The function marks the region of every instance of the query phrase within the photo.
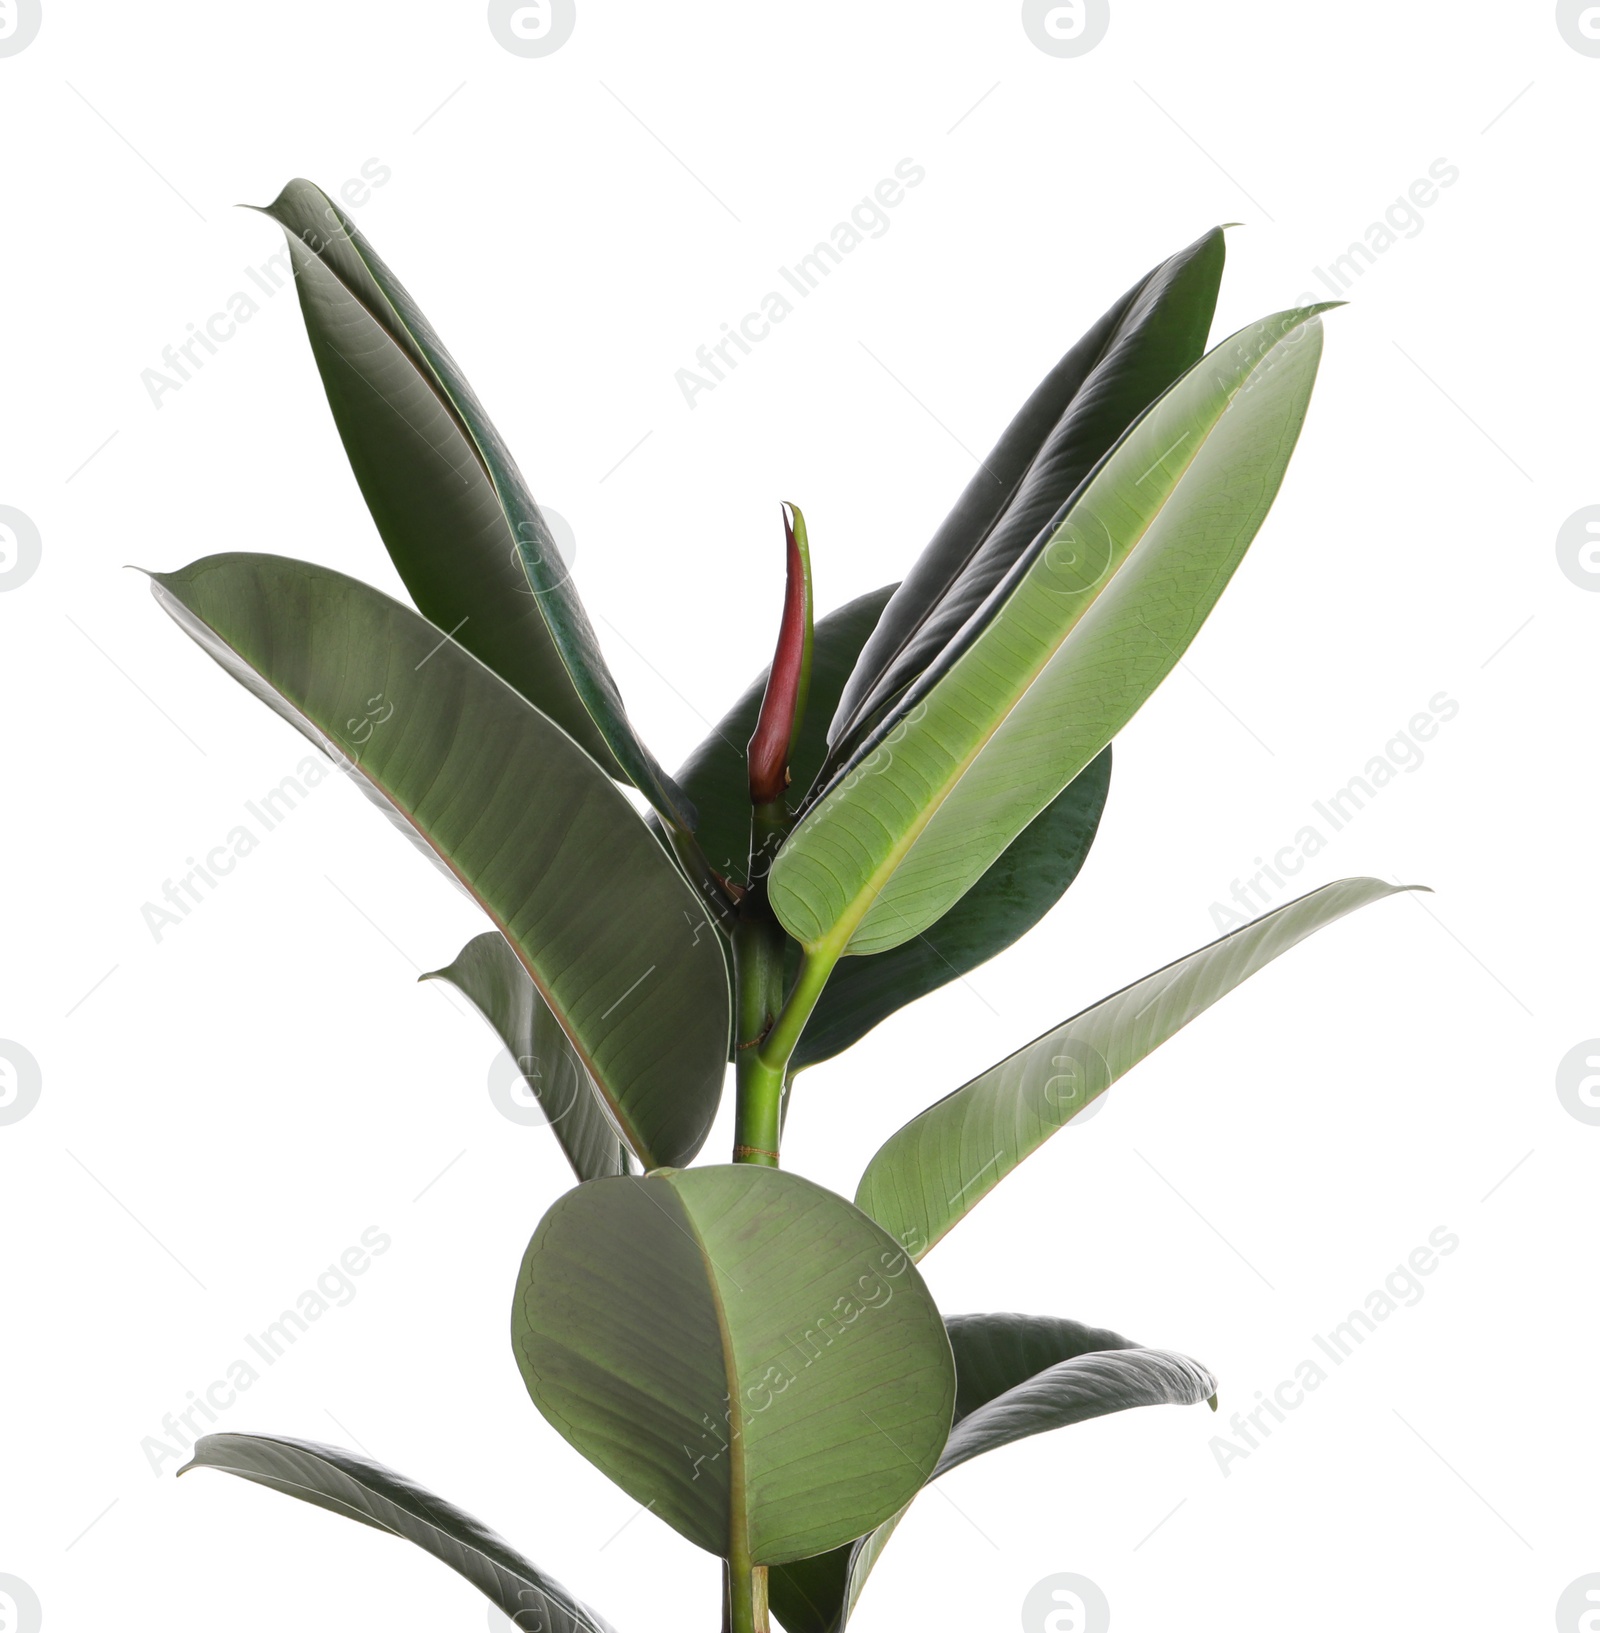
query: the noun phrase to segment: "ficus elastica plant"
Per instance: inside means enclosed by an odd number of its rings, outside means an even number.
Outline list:
[[[311,183],[294,181],[266,211],[286,232],[311,351],[355,477],[411,605],[331,569],[274,555],[226,553],[152,576],[156,599],[215,661],[324,750],[478,902],[489,925],[432,977],[460,989],[519,1064],[577,1181],[533,1226],[510,1299],[511,1356],[534,1406],[581,1455],[686,1540],[724,1561],[724,1603],[705,1607],[706,1628],[826,1633],[846,1626],[879,1553],[922,1488],[964,1462],[1023,1438],[1136,1406],[1215,1404],[1217,1382],[1200,1363],[1055,1313],[943,1314],[917,1266],[1021,1162],[1192,1018],[1307,936],[1397,888],[1360,878],[1318,888],[1078,1011],[932,1104],[882,1144],[846,1198],[783,1165],[785,1122],[811,1115],[806,1081],[892,1014],[1011,946],[1060,900],[1086,862],[1109,793],[1113,740],[1183,657],[1273,505],[1306,414],[1323,344],[1319,306],[1283,310],[1209,343],[1226,248],[1216,228],[1142,276],[1044,376],[902,580],[818,615],[807,524],[798,504],[781,506],[784,587],[772,660],[674,774],[637,735],[547,520],[461,371],[403,287],[340,210]],[[220,1432],[199,1439],[190,1466],[224,1470],[410,1540],[455,1569],[523,1629],[602,1633],[611,1625],[479,1522],[363,1456],[307,1440]],[[734,1148],[699,1160],[731,1078]]]

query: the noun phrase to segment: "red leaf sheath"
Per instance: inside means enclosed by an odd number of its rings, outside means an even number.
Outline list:
[[[759,805],[777,802],[788,784],[790,750],[806,655],[806,572],[790,509],[784,508],[786,539],[786,589],[780,631],[757,724],[748,746],[749,782],[752,803]]]

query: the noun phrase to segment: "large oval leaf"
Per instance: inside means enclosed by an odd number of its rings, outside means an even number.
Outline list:
[[[829,736],[837,748],[848,748],[860,729],[922,673],[977,609],[1130,424],[1204,353],[1226,258],[1223,231],[1216,228],[1147,274],[1094,325],[1035,390],[976,474],[892,600],[843,692]]]
[[[421,979],[446,981],[464,994],[493,1029],[515,1064],[580,1181],[628,1173],[626,1153],[578,1054],[504,936],[492,930],[469,941],[452,964]]]
[[[1402,888],[1359,877],[1325,886],[1170,964],[1069,1019],[953,1092],[896,1132],[871,1159],[858,1188],[856,1201],[919,1259],[1016,1167],[1116,1080],[1225,994],[1317,930]]]
[[[624,1137],[645,1166],[688,1161],[704,1142],[720,1097],[731,1020],[723,957],[692,892],[619,790],[565,733],[441,631],[376,590],[327,569],[271,556],[223,554],[153,580],[163,607],[233,676],[341,762],[371,796],[466,887],[499,927],[564,1029]]]
[[[687,820],[680,796],[636,735],[552,533],[509,452],[464,377],[410,296],[342,211],[313,183],[295,179],[265,211],[287,234],[302,311],[324,388],[354,473],[391,557],[419,609],[554,720],[609,771],[632,780],[663,813]]]
[[[554,1427],[614,1481],[690,1540],[745,1570],[815,1554],[861,1535],[900,1509],[932,1471],[948,1435],[954,1392],[953,1361],[942,1321],[910,1259],[878,1226],[841,1198],[795,1175],[754,1165],[731,1165],[598,1181],[570,1192],[550,1209],[530,1242],[519,1277],[512,1322],[513,1345],[531,1397]]]
[[[475,1519],[429,1492],[363,1456],[312,1442],[277,1436],[223,1433],[204,1436],[195,1444],[193,1459],[178,1474],[201,1468],[219,1469],[416,1544],[465,1578],[520,1628],[537,1628],[543,1633],[614,1633],[609,1624]]]
[[[843,959],[834,967],[792,1057],[791,1068],[797,1070],[838,1055],[903,1006],[970,972],[1014,943],[1045,916],[1075,880],[1094,841],[1109,789],[1112,749],[1108,746],[1012,843],[973,888],[924,933],[882,953]]]
[[[933,1479],[983,1452],[1032,1435],[1134,1407],[1159,1404],[1194,1404],[1215,1396],[1216,1383],[1208,1371],[1184,1356],[1145,1349],[1116,1333],[1064,1319],[1008,1314],[951,1316],[946,1323],[957,1367],[957,1402],[954,1427]],[[907,1509],[902,1510],[865,1537],[816,1557],[793,1562],[769,1573],[769,1603],[788,1633],[841,1633],[854,1611],[868,1576]]]
[[[1089,479],[1056,526],[1045,530],[957,641],[951,643],[794,830],[771,869],[770,899],[785,928],[808,948],[834,953],[883,951],[925,930],[974,884],[1016,837],[1116,735],[1181,658],[1229,580],[1275,498],[1306,410],[1322,344],[1316,307],[1263,319],[1212,352],[1152,407]]]

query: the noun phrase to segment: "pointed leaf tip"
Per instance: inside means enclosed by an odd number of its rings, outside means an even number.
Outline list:
[[[781,507],[785,525],[786,589],[778,639],[757,724],[748,746],[750,800],[755,806],[779,801],[788,784],[791,747],[803,720],[809,685],[813,632],[813,611],[809,552],[803,515],[798,507],[784,501]]]

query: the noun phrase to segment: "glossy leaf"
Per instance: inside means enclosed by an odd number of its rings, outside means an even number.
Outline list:
[[[1173,1352],[1131,1348],[1078,1355],[1051,1366],[973,1411],[955,1426],[935,1472],[935,1478],[984,1453],[1034,1435],[1136,1407],[1164,1404],[1196,1405],[1215,1397],[1217,1380],[1197,1362]]]
[[[569,1192],[545,1215],[524,1256],[513,1313],[512,1340],[529,1393],[550,1424],[635,1499],[696,1544],[746,1569],[816,1554],[864,1533],[901,1508],[934,1468],[949,1430],[955,1383],[950,1348],[939,1314],[909,1259],[879,1227],[841,1198],[793,1174],[754,1165],[732,1165],[598,1181]]]
[[[904,1508],[863,1537],[822,1554],[773,1568],[769,1573],[768,1590],[771,1613],[788,1633],[842,1633],[855,1611],[864,1586],[880,1555],[911,1506],[909,1502]]]
[[[441,631],[374,589],[326,569],[271,556],[224,554],[153,579],[158,601],[227,671],[337,759],[419,845],[466,887],[503,933],[556,1016],[633,1151],[647,1167],[689,1160],[705,1140],[721,1094],[731,1006],[722,955],[692,892],[622,794],[565,733]]]
[[[920,935],[882,953],[842,960],[835,966],[791,1061],[796,1070],[840,1054],[901,1007],[972,971],[1014,943],[1045,916],[1075,880],[1094,840],[1109,788],[1112,749],[1108,746],[1012,843],[977,884],[938,921]]]
[[[218,1469],[408,1541],[436,1557],[469,1582],[519,1628],[538,1628],[543,1633],[613,1633],[611,1625],[472,1517],[388,1469],[354,1453],[306,1441],[275,1436],[221,1433],[204,1436],[195,1445],[193,1459],[179,1474],[205,1468]]]
[[[578,1054],[504,936],[490,930],[469,942],[450,966],[423,976],[424,980],[442,980],[457,988],[475,1007],[492,1028],[517,1066],[580,1182],[628,1172],[626,1153]]]
[[[287,234],[302,312],[329,403],[359,485],[397,569],[419,609],[555,721],[608,770],[634,782],[660,811],[687,819],[680,795],[637,738],[551,531],[514,461],[459,369],[406,291],[343,212],[309,181],[295,180],[265,210]]]
[[[770,671],[765,671],[748,687],[679,770],[677,781],[698,812],[696,837],[714,869],[741,887],[748,884],[751,824],[746,748],[756,724]],[[838,694],[894,589],[891,585],[858,597],[815,623],[808,707],[789,757],[792,779],[785,800],[795,810],[821,767],[826,751],[827,723]]]
[[[973,885],[1021,832],[1127,723],[1187,649],[1244,555],[1278,489],[1307,407],[1321,346],[1321,323],[1309,307],[1264,320],[1234,336],[1186,374],[1135,426],[996,590],[993,614],[969,625],[970,639],[952,643],[794,829],[769,876],[772,906],[791,936],[821,953],[884,951],[925,930]]]
[[[1067,1318],[1010,1313],[948,1315],[945,1320],[957,1367],[957,1397],[954,1418],[957,1423],[1008,1391],[1059,1363],[1100,1351],[1138,1349],[1139,1344],[1113,1331],[1091,1327]]]
[[[984,1452],[1040,1433],[1134,1407],[1161,1404],[1187,1405],[1214,1398],[1217,1383],[1207,1370],[1183,1356],[1145,1349],[1116,1333],[1064,1319],[1008,1314],[951,1316],[946,1323],[956,1361],[957,1405],[951,1436],[932,1479]],[[903,1510],[868,1535],[825,1554],[777,1568],[769,1576],[769,1602],[787,1633],[840,1633],[854,1611],[868,1576],[907,1509]]]
[[[1148,273],[1111,308],[1041,382],[983,463],[891,602],[841,697],[830,739],[843,746],[937,657],[1133,421],[1204,353],[1225,261],[1224,232],[1216,228]]]
[[[1311,934],[1361,907],[1401,891],[1379,880],[1356,878],[1328,885],[1262,917],[1119,991],[1053,1029],[950,1094],[897,1131],[872,1158],[858,1188],[856,1202],[919,1259],[1023,1161],[1098,1095],[1225,994]]]

